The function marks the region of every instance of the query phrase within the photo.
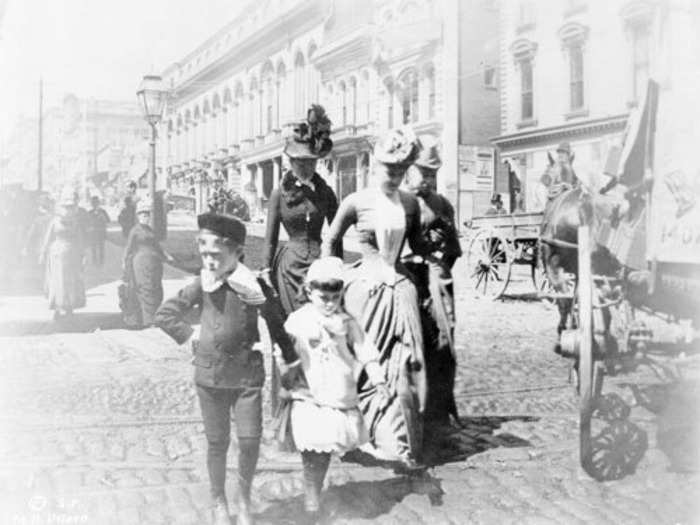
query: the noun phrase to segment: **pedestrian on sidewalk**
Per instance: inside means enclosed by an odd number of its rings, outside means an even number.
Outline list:
[[[441,425],[449,424],[451,416],[459,424],[459,420],[454,393],[454,388],[457,365],[454,344],[455,311],[452,268],[462,252],[455,223],[454,208],[447,198],[437,192],[437,173],[442,165],[437,141],[433,135],[424,135],[419,138],[422,148],[413,166],[409,169],[406,181],[407,188],[417,197],[421,212],[421,231],[425,243],[429,248],[429,253],[422,257],[412,257],[404,263],[414,277],[419,296],[427,380],[427,393],[424,417],[426,437]]]
[[[378,140],[374,148],[375,172],[380,186],[357,191],[343,200],[330,228],[322,250],[324,256],[333,254],[346,231],[354,224],[358,235],[362,259],[348,271],[345,277],[345,309],[362,325],[366,336],[379,350],[381,364],[390,394],[388,398],[374,395],[366,381],[360,384],[361,407],[370,432],[370,442],[365,449],[379,459],[398,462],[407,470],[421,468],[422,440],[422,419],[426,395],[426,383],[421,322],[416,288],[399,258],[406,239],[415,255],[424,255],[428,249],[421,233],[419,205],[415,196],[399,189],[407,170],[418,154],[420,146],[411,128],[393,129]]]
[[[216,524],[231,523],[225,490],[226,459],[230,438],[230,419],[233,411],[238,439],[238,524],[253,523],[250,505],[251,486],[257,464],[262,428],[262,390],[265,376],[262,353],[252,348],[258,340],[258,313],[265,320],[272,337],[280,347],[285,362],[294,363],[298,359],[293,344],[284,330],[283,321],[276,308],[270,308],[255,274],[240,262],[245,241],[246,230],[242,222],[231,216],[206,213],[198,216],[199,233],[197,242],[203,265],[200,275],[174,297],[166,301],[156,313],[156,324],[180,344],[190,345],[194,356],[194,379],[199,400],[208,444],[207,463],[213,501],[213,517]],[[198,337],[185,318],[196,306],[201,308],[201,332]],[[289,374],[293,382],[295,366]]]
[[[333,144],[330,138],[331,123],[321,105],[312,105],[305,120],[295,124],[293,134],[287,138],[284,152],[288,157],[292,169],[282,176],[281,187],[272,191],[269,201],[266,232],[262,258],[264,267],[261,271],[266,283],[277,292],[282,307],[287,316],[307,301],[303,290],[307,269],[321,254],[321,232],[325,222],[331,223],[339,206],[332,188],[315,172],[317,160],[329,154]],[[273,360],[271,392],[273,411],[277,408],[278,379],[276,366]],[[288,235],[288,241],[278,249],[280,224]]]
[[[73,191],[66,187],[58,202],[56,214],[52,220],[46,232],[40,254],[40,265],[46,264],[45,287],[49,302],[49,308],[54,310],[54,319],[58,320],[66,316],[70,316],[75,309],[84,307],[86,303],[84,281],[83,282],[84,230],[81,224]]]
[[[327,257],[313,261],[308,270],[305,289],[309,302],[290,314],[285,324],[285,329],[292,339],[301,361],[303,380],[290,388],[292,399],[290,418],[293,441],[301,456],[303,467],[305,498],[305,509],[311,517],[317,517],[320,510],[320,494],[332,454],[341,455],[368,442],[369,436],[359,405],[357,379],[364,369],[373,389],[384,397],[388,395],[382,370],[377,361],[379,353],[369,339],[365,340],[363,332],[356,320],[346,313],[342,306],[343,292],[343,261],[335,257]],[[283,372],[283,383],[287,386],[286,376]]]
[[[133,311],[128,309],[124,312],[127,325],[136,328],[144,328],[153,325],[156,311],[163,301],[163,288],[162,284],[164,259],[172,263],[173,258],[163,250],[153,230],[150,225],[151,207],[148,200],[141,200],[136,211],[137,223],[131,230],[128,237],[123,260],[124,276],[127,292],[134,298],[126,303],[132,306]]]
[[[102,266],[104,262],[104,251],[107,227],[110,221],[108,214],[101,206],[100,199],[96,196],[91,196],[91,208],[88,212],[88,234],[93,264],[97,266]]]
[[[131,196],[128,195],[124,197],[123,206],[118,216],[118,221],[121,227],[124,238],[128,238],[129,233],[136,223],[136,209],[135,204]]]

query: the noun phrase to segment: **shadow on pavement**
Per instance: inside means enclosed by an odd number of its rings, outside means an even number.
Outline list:
[[[430,506],[441,506],[443,493],[440,479],[433,477],[426,471],[417,471],[413,474],[377,481],[350,482],[329,488],[324,495],[324,508],[320,523],[332,523],[338,520],[375,519],[390,512],[392,508],[409,495],[426,495]],[[534,421],[539,418],[527,416],[501,417],[461,417],[462,428],[451,426],[431,427],[435,430],[426,436],[425,451],[425,465],[432,467],[447,463],[463,461],[470,456],[496,447],[521,447],[531,445],[528,441],[508,433],[494,434],[507,421]],[[303,497],[296,497],[275,502],[257,517],[260,523],[304,524]],[[393,468],[397,474],[400,470],[396,463],[380,461],[362,451],[354,451],[342,457],[343,462],[357,463],[363,466]]]
[[[400,504],[403,499],[412,494],[425,495],[428,499],[430,506],[441,506],[443,493],[440,480],[425,473],[419,476],[396,477],[379,481],[371,481],[349,482],[342,485],[332,486],[325,490],[322,499],[322,513],[318,523],[334,523],[339,520],[375,519],[390,512],[395,505]],[[257,516],[258,523],[293,524],[302,524],[309,523],[303,511],[303,496],[278,501],[274,503]]]
[[[0,334],[5,336],[46,335],[60,333],[88,333],[97,330],[121,329],[126,328],[121,313],[109,312],[89,312],[83,313],[76,311],[72,316],[56,320],[27,320],[0,322]]]
[[[471,456],[493,448],[503,447],[508,448],[531,446],[530,442],[510,433],[495,433],[503,423],[510,421],[535,421],[539,418],[528,416],[474,416],[474,417],[460,417],[461,428],[451,425],[434,426],[426,425],[426,429],[433,428],[432,432],[426,431],[425,442],[425,463],[430,466],[436,466],[454,462],[461,462]]]

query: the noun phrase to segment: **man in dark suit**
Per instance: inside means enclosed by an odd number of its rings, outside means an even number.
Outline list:
[[[214,523],[231,523],[225,493],[226,455],[230,440],[230,416],[233,409],[238,439],[238,483],[239,487],[238,524],[252,523],[250,508],[250,490],[258,458],[262,426],[262,389],[264,381],[263,356],[252,346],[258,339],[257,321],[259,312],[266,321],[272,338],[281,348],[284,360],[293,368],[298,367],[298,360],[293,346],[283,327],[283,320],[276,309],[267,301],[254,273],[240,262],[246,235],[245,226],[233,216],[205,213],[198,217],[199,234],[197,242],[203,265],[200,276],[161,306],[156,314],[156,324],[180,344],[191,343],[194,357],[194,379],[201,408],[208,445],[207,463],[214,506],[213,511]],[[201,332],[197,338],[192,327],[185,320],[186,314],[198,305],[201,309]]]

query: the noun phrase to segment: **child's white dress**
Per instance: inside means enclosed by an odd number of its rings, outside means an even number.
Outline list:
[[[297,449],[343,453],[356,448],[368,441],[368,432],[358,406],[357,379],[366,363],[377,358],[377,353],[372,345],[365,344],[362,331],[357,322],[345,312],[336,313],[330,316],[324,316],[311,304],[307,304],[289,315],[284,328],[293,338],[309,388],[292,392],[291,424],[293,438]]]

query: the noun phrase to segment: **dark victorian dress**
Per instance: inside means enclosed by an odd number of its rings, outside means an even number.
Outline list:
[[[455,262],[462,254],[454,219],[454,210],[450,202],[442,195],[432,192],[417,197],[420,206],[421,232],[429,252],[430,258],[418,258],[405,264],[415,278],[419,296],[428,386],[425,413],[426,432],[433,427],[432,423],[444,424],[448,422],[451,415],[458,420],[458,413],[454,396],[454,388],[456,372],[456,361],[454,347],[454,333],[455,319],[453,282],[451,270]]]
[[[162,282],[164,253],[153,231],[148,225],[138,224],[131,229],[128,238],[124,256],[125,280],[135,296],[133,307],[134,311],[125,312],[125,321],[127,325],[138,327],[145,327],[153,324],[156,311],[163,301],[163,289]]]
[[[303,286],[307,271],[312,262],[320,256],[321,242],[321,231],[325,220],[330,224],[335,216],[338,206],[337,198],[332,190],[318,174],[314,174],[308,185],[287,174],[282,188],[272,191],[269,204],[266,235],[263,256],[263,264],[271,270],[271,280],[279,295],[281,303],[287,315],[299,308],[304,301]],[[277,251],[280,223],[284,226],[289,238],[286,244]]]

